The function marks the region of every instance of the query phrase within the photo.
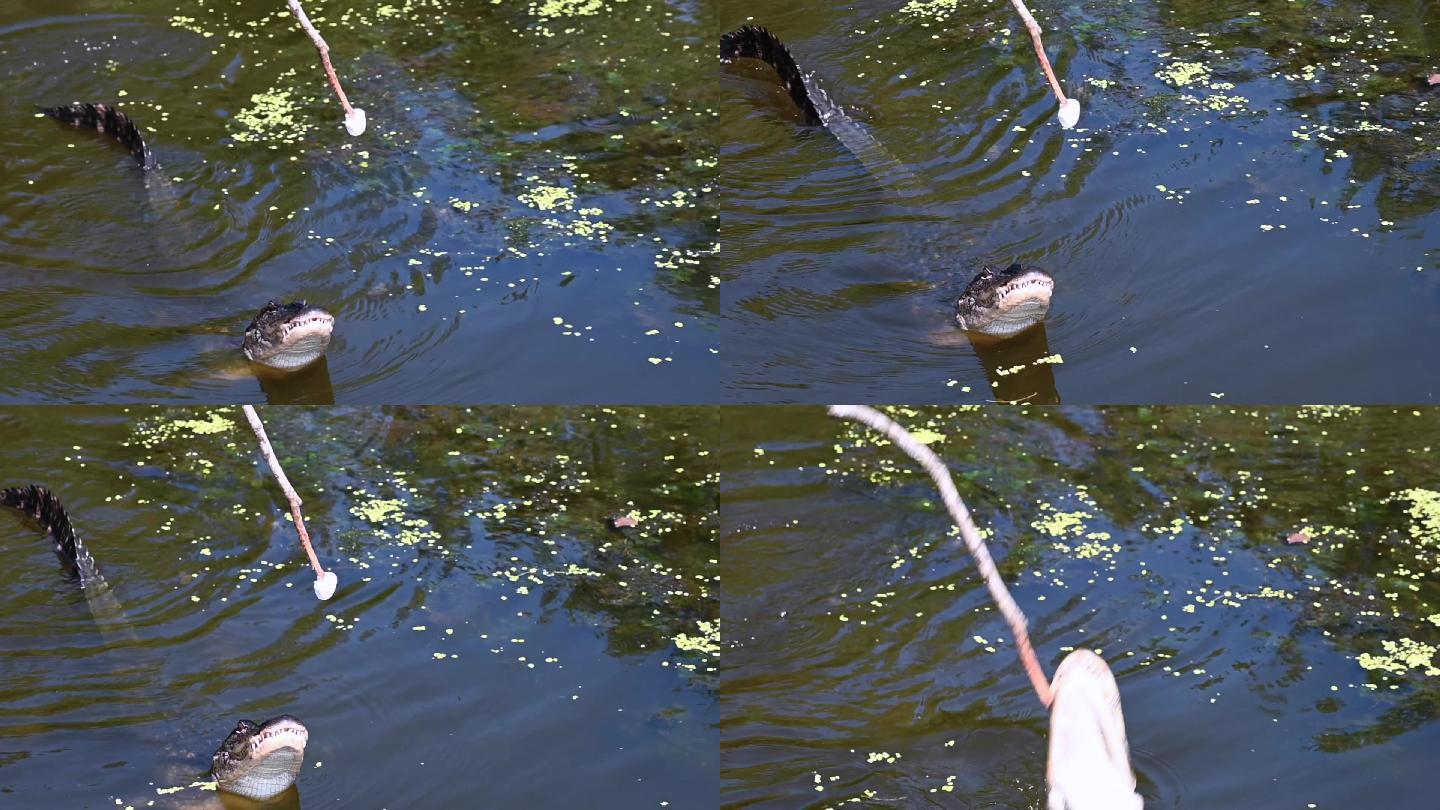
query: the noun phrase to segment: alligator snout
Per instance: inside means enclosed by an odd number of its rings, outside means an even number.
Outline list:
[[[242,719],[223,742],[212,758],[212,772],[220,789],[260,801],[268,800],[289,789],[296,781],[303,762],[308,730],[296,717],[281,715],[259,724]]]
[[[986,265],[968,285],[956,303],[956,320],[961,329],[982,334],[1003,337],[1018,333],[1043,321],[1049,311],[1054,285],[1054,279],[1041,268],[1014,263],[1000,271]]]
[[[246,328],[243,341],[243,350],[247,358],[262,366],[283,371],[295,371],[320,359],[328,348],[335,322],[335,317],[325,310],[302,300],[283,305],[273,301],[267,303]]]

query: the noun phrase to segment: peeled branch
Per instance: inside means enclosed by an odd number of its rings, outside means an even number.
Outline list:
[[[934,452],[914,438],[907,430],[873,408],[861,405],[831,405],[828,410],[831,416],[856,421],[883,435],[925,469],[939,489],[942,499],[984,583],[1015,638],[1017,653],[1041,703],[1048,708],[1052,703],[1051,687],[1030,643],[1025,616],[1007,589],[944,463]]]
[[[344,124],[347,131],[352,137],[362,135],[366,128],[366,117],[363,109],[351,106],[330,60],[328,46],[323,38],[308,18],[298,0],[287,0],[288,7],[316,48],[331,86],[345,112]]]
[[[268,466],[287,499],[302,546],[316,575],[314,587],[317,598],[324,601],[332,597],[336,589],[338,582],[336,574],[323,568],[311,544],[301,513],[301,500],[291,485],[280,464],[267,437],[263,424],[253,406],[246,404],[242,409],[256,437]]]
[[[1043,46],[1040,27],[1022,0],[1011,0],[1012,4],[1024,22],[1031,39],[1039,61],[1059,105],[1058,118],[1063,129],[1073,128],[1078,122],[1081,110],[1078,100],[1066,97],[1054,73]]]
[[[1047,680],[1029,640],[1025,617],[1005,586],[943,461],[907,430],[869,406],[829,406],[830,415],[862,423],[889,439],[897,448],[919,463],[931,476],[985,584],[1015,638],[1017,652],[1040,701],[1051,713],[1047,782],[1049,787],[1047,806],[1051,810],[1143,810],[1143,799],[1135,793],[1136,779],[1131,767],[1119,692],[1112,672],[1100,655],[1085,649],[1074,650],[1061,663],[1052,682]]]

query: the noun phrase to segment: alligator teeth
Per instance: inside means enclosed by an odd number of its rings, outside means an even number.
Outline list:
[[[317,324],[324,325],[333,325],[334,321],[333,317],[321,315],[314,315],[306,318],[302,320],[294,321],[286,325],[285,332],[288,336],[290,332],[300,328]]]

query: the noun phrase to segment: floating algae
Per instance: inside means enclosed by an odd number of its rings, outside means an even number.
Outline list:
[[[1221,113],[1231,112],[1236,113],[1246,111],[1250,99],[1239,95],[1226,95],[1225,91],[1235,89],[1234,83],[1213,80],[1211,70],[1205,63],[1177,60],[1163,67],[1155,73],[1156,77],[1178,89],[1190,90],[1194,93],[1181,93],[1180,98],[1186,103],[1209,111]]]
[[[933,23],[943,23],[955,14],[959,8],[959,0],[910,0],[896,12],[898,16],[908,17],[920,21],[921,27],[928,27]]]
[[[1356,659],[1357,663],[1366,670],[1387,672],[1398,675],[1406,675],[1412,670],[1418,670],[1428,677],[1440,676],[1440,667],[1435,667],[1436,646],[1419,642],[1409,638],[1403,638],[1398,641],[1385,640],[1380,642],[1385,654],[1361,653]]]
[[[550,211],[558,209],[567,210],[572,210],[576,199],[574,192],[567,188],[560,186],[537,185],[517,196],[520,201],[540,211]],[[539,179],[535,177],[531,177],[526,180],[532,182]]]
[[[247,142],[277,144],[293,144],[301,142],[316,126],[301,112],[302,104],[296,97],[294,89],[290,87],[280,87],[252,95],[250,99],[251,104],[235,115],[232,136],[237,142]],[[280,79],[294,79],[296,71],[292,69],[280,74]]]
[[[1426,546],[1440,545],[1440,492],[1426,489],[1410,488],[1396,493],[1392,500],[1403,500],[1409,503],[1406,511],[1412,520],[1409,530],[1410,536],[1419,543]]]

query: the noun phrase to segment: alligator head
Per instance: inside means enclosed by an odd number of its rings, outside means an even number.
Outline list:
[[[244,332],[243,350],[247,358],[260,365],[284,371],[293,371],[314,362],[323,356],[329,344],[335,320],[333,316],[322,308],[310,305],[303,300],[282,305],[272,300],[256,315]]]
[[[1012,335],[1041,322],[1049,311],[1054,281],[1048,273],[1036,267],[1015,263],[1000,271],[987,266],[968,284],[956,304],[956,319],[961,328],[972,332],[1001,337]]]
[[[248,720],[241,720],[215,753],[212,760],[212,772],[221,790],[262,801],[272,798],[287,790],[295,782],[303,762],[309,730],[297,719],[288,715],[281,715],[258,725]]]

